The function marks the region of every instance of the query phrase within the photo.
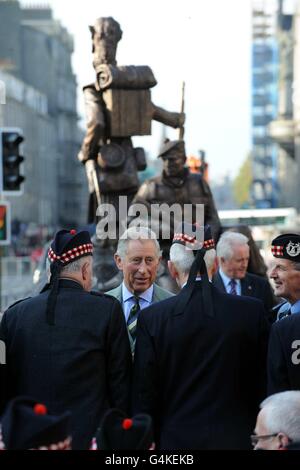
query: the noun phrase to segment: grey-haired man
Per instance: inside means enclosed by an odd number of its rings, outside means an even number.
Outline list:
[[[149,229],[145,227],[132,227],[125,231],[119,241],[115,257],[115,261],[119,270],[123,272],[123,282],[116,288],[106,293],[118,299],[122,305],[128,330],[132,353],[135,348],[136,326],[139,311],[153,303],[163,300],[172,296],[173,294],[155,284],[155,281],[161,257],[159,244],[154,233]]]

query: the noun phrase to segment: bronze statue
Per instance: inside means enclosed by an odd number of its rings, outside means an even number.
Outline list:
[[[118,195],[127,195],[131,200],[139,187],[138,172],[146,168],[146,162],[143,148],[133,149],[131,137],[135,135],[151,135],[151,120],[153,119],[175,128],[183,126],[184,122],[184,113],[172,113],[156,106],[151,101],[150,88],[156,85],[156,81],[150,68],[145,66],[117,66],[116,57],[117,45],[122,36],[122,31],[118,22],[110,17],[97,19],[94,26],[90,27],[92,38],[93,65],[96,72],[96,83],[84,87],[84,92],[87,121],[87,131],[78,158],[86,167],[90,193],[89,222],[96,221],[96,210],[100,203],[109,202],[117,205]]]
[[[97,222],[96,211],[100,204],[107,203],[113,204],[118,213],[119,196],[124,195],[128,197],[128,205],[131,202],[139,187],[138,172],[146,168],[146,160],[143,148],[134,148],[131,137],[135,135],[151,135],[151,119],[153,119],[174,128],[182,128],[185,118],[184,113],[169,112],[154,105],[151,100],[150,88],[156,85],[156,80],[150,68],[146,66],[117,66],[116,57],[117,45],[122,36],[122,31],[118,22],[111,17],[104,17],[96,20],[95,25],[90,27],[92,39],[93,64],[96,74],[96,82],[83,88],[84,93],[87,122],[87,131],[78,158],[85,165],[88,181],[90,197],[88,223]],[[97,241],[95,261],[95,274],[99,281],[98,288],[104,290],[110,289],[119,283],[119,278],[114,280],[115,268],[112,259],[117,240]]]
[[[219,218],[209,186],[202,175],[191,173],[185,165],[186,160],[185,145],[183,140],[171,141],[167,140],[164,145],[158,157],[162,158],[163,162],[163,170],[161,175],[145,181],[141,186],[133,200],[132,205],[137,204],[144,204],[147,208],[148,214],[152,213],[151,228],[157,231],[161,234],[161,228],[164,222],[165,217],[160,215],[161,210],[157,212],[157,223],[155,228],[155,213],[150,211],[154,204],[162,205],[164,202],[170,206],[177,202],[183,209],[185,204],[192,204],[192,223],[196,223],[196,204],[204,204],[204,223],[211,226],[213,236],[217,241],[221,226]],[[159,285],[170,290],[177,291],[168,274],[167,265],[167,261],[176,223],[176,220],[169,220],[171,225],[170,236],[168,239],[160,239],[160,245],[163,251],[163,264],[164,268],[159,279]]]

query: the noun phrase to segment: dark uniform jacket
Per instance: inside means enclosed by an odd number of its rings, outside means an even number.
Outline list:
[[[275,304],[275,298],[268,280],[264,279],[263,277],[248,273],[246,275],[241,281],[241,295],[256,298],[262,301],[264,305],[266,315],[269,321],[272,323],[276,320],[276,314],[272,310]],[[220,274],[218,270],[213,279],[213,284],[220,290],[225,293],[227,292]]]
[[[203,305],[201,291],[202,287],[199,281],[187,306],[181,313],[175,311],[185,288],[178,295],[151,306],[141,312],[138,321],[134,376],[133,401],[134,411],[149,413],[154,419],[156,442],[159,449],[250,449],[250,435],[253,431],[260,401],[265,396],[266,378],[266,364],[268,325],[264,317],[262,303],[258,300],[223,294],[211,285],[213,298],[214,316],[208,316]]]
[[[293,314],[273,324],[271,330],[268,354],[268,393],[271,394],[287,390],[300,390],[300,314]]]
[[[7,354],[8,392],[7,399],[19,395],[28,395],[45,404],[51,412],[59,414],[67,410],[72,412],[73,449],[87,449],[104,413],[109,407],[117,407],[125,411],[128,409],[130,394],[131,357],[127,331],[120,303],[111,297],[102,295],[92,295],[84,290],[78,283],[68,280],[61,280],[55,312],[55,326],[47,324],[45,315],[48,290],[33,298],[25,300],[9,308],[4,314],[1,324],[0,336],[6,342]]]

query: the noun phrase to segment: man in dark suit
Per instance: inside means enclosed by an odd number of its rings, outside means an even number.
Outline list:
[[[300,389],[300,276],[300,235],[296,234],[284,234],[275,238],[272,242],[272,252],[277,261],[271,270],[270,277],[274,280],[275,288],[275,294],[285,299],[284,304],[280,305],[278,311],[278,320],[272,327],[270,338],[268,358],[268,389],[269,393],[274,393],[286,390],[296,389]]]
[[[272,323],[275,319],[272,314],[272,309],[275,303],[274,296],[270,285],[268,281],[260,276],[248,273],[247,272],[249,257],[249,250],[248,239],[244,234],[227,231],[223,233],[217,245],[217,253],[219,264],[219,268],[213,279],[214,285],[223,292],[229,293],[233,295],[239,295],[257,298],[263,302],[267,317]]]
[[[50,285],[35,297],[18,302],[5,312],[0,327],[0,339],[5,342],[7,354],[8,399],[20,395],[31,396],[45,404],[51,413],[60,413],[71,410],[72,416],[71,420],[73,443],[73,449],[87,449],[105,411],[111,407],[118,407],[125,411],[128,409],[130,396],[131,364],[130,348],[122,310],[119,302],[108,296],[102,295],[91,295],[90,291],[92,282],[92,246],[89,233],[61,230],[57,234],[49,250],[48,256],[51,263],[51,272]]]
[[[268,329],[268,325],[264,317],[262,303],[256,299],[246,298],[224,294],[214,287],[208,280],[202,259],[204,254],[210,278],[215,270],[215,253],[213,241],[207,229],[204,243],[197,245],[197,237],[191,235],[192,230],[183,229],[181,233],[176,233],[170,252],[169,267],[171,274],[182,288],[178,295],[151,306],[140,313],[138,323],[134,373],[133,401],[134,411],[149,413],[154,421],[155,439],[159,449],[250,449],[250,436],[254,427],[259,403],[265,395],[265,369]],[[193,250],[199,249],[195,259],[192,251],[185,246],[187,242]],[[201,277],[195,278],[199,270]]]
[[[117,251],[115,255],[115,261],[118,268],[122,271],[124,279],[122,283],[116,288],[106,293],[115,297],[122,305],[125,318],[128,330],[128,334],[132,352],[134,354],[136,335],[136,328],[137,320],[140,310],[147,307],[152,304],[173,296],[173,294],[155,284],[155,281],[161,258],[160,253],[160,247],[156,237],[155,233],[146,227],[131,227],[124,232],[118,243]]]

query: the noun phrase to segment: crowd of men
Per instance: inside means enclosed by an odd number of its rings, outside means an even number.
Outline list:
[[[115,256],[116,265],[123,274],[123,282],[115,289],[105,294],[92,292],[93,248],[88,231],[61,230],[57,233],[49,249],[49,282],[38,296],[18,301],[4,313],[0,327],[0,339],[6,346],[6,364],[0,366],[1,420],[0,449],[34,448],[73,449],[147,449],[155,447],[160,450],[205,449],[250,449],[252,443],[255,449],[280,449],[297,447],[300,441],[300,315],[300,234],[281,234],[272,241],[272,251],[275,263],[270,273],[274,283],[274,294],[267,279],[247,272],[250,253],[247,236],[227,231],[220,238],[216,246],[209,226],[204,226],[204,238],[199,227],[182,224],[174,234],[168,265],[171,276],[180,288],[177,296],[156,285],[155,280],[161,257],[160,247],[154,233],[148,227],[131,227],[120,238]]]

